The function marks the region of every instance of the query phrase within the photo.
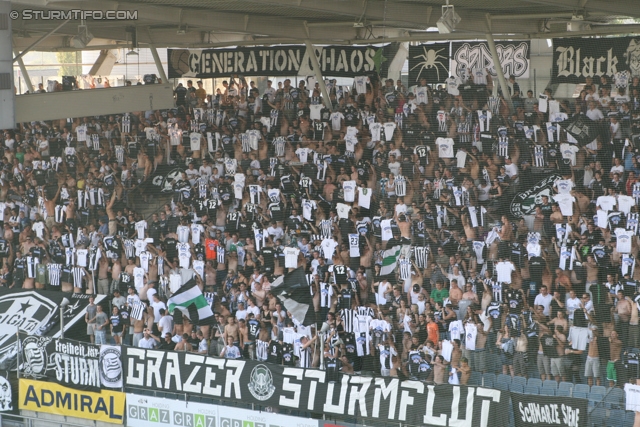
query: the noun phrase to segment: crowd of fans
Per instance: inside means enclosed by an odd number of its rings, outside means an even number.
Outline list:
[[[115,342],[147,348],[155,347],[353,373],[365,372],[446,383],[467,383],[472,372],[495,372],[578,382],[624,384],[640,347],[636,285],[640,269],[636,269],[640,167],[637,162],[636,119],[640,111],[639,78],[622,83],[602,77],[597,83],[588,78],[582,95],[571,102],[554,100],[549,90],[543,104],[531,91],[523,95],[513,77],[508,80],[513,112],[485,70],[473,70],[464,80],[450,79],[445,87],[429,87],[425,78],[409,89],[396,81],[357,76],[350,88],[326,81],[331,109],[324,104],[318,83],[311,78],[294,87],[288,79],[261,91],[243,78],[227,80],[215,94],[207,94],[200,81],[175,88],[176,109],[19,125],[18,129],[5,131],[1,203],[4,234],[0,244],[3,285],[12,288],[57,290],[110,295],[108,306],[90,305],[85,318],[91,342],[105,343],[109,334]],[[298,267],[304,267],[315,323],[294,318],[271,290],[273,280]],[[193,326],[178,310],[168,313],[167,298],[193,276],[214,309],[216,324],[209,328]],[[131,197],[147,197],[155,188],[151,179],[159,165],[167,163],[185,168],[172,182],[173,199],[148,220],[130,208]],[[555,123],[581,114],[597,122],[599,135],[587,145],[580,144]],[[533,195],[524,218],[512,216],[511,200],[554,172],[558,177],[553,186]]]

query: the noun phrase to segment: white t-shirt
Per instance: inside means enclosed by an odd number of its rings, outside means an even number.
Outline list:
[[[145,237],[145,231],[147,228],[147,224],[146,220],[142,220],[137,222],[136,221],[135,228],[137,232],[137,238],[140,239],[144,239]]]
[[[630,211],[631,207],[636,205],[636,199],[630,196],[624,195],[619,195],[618,198],[618,206],[619,210],[626,214],[630,213]]]
[[[38,238],[42,239],[44,236],[43,232],[45,227],[44,223],[42,221],[38,221],[33,224],[32,229],[36,234]]]
[[[470,350],[474,351],[476,348],[477,331],[478,331],[476,324],[472,323],[466,323],[465,328],[465,346],[466,350]]]
[[[453,147],[454,143],[453,139],[449,138],[436,138],[436,144],[438,148],[439,158],[453,158],[454,156]]]
[[[397,126],[394,122],[388,122],[383,125],[384,129],[385,139],[386,141],[390,141],[393,139],[393,135],[395,130]]]
[[[192,224],[191,226],[191,230],[192,240],[193,244],[197,244],[200,243],[200,237],[201,235],[204,231],[204,227],[200,224]]]
[[[342,203],[338,203],[336,206],[336,210],[339,218],[342,219],[348,219],[348,217],[350,210],[350,206],[347,205]]]
[[[457,163],[457,167],[460,168],[464,168],[466,162],[467,154],[465,151],[459,150],[458,150],[456,154]]]
[[[343,184],[344,197],[344,201],[350,203],[354,202],[355,200],[356,181],[344,181]]]
[[[331,239],[326,239],[322,241],[321,245],[324,257],[328,260],[332,259],[335,249],[338,245],[338,244],[335,240]]]
[[[553,197],[555,202],[557,202],[560,208],[561,212],[563,216],[573,216],[573,202],[575,202],[575,197],[569,194],[558,194]]]
[[[379,123],[375,122],[369,124],[369,130],[371,134],[371,138],[373,142],[377,142],[381,140],[381,133],[382,125]]]
[[[633,230],[627,230],[623,228],[616,228],[614,232],[616,235],[616,250],[620,253],[627,254],[631,252],[631,243],[633,234]]]
[[[305,147],[306,148],[298,148],[295,152],[295,153],[298,157],[299,161],[303,163],[307,163],[308,161],[308,155],[311,150],[310,149]]]
[[[571,160],[571,164],[572,166],[576,166],[576,154],[579,150],[579,148],[575,145],[566,143],[562,143],[560,146],[560,150],[564,159],[569,159]]]
[[[513,263],[504,261],[500,262],[496,265],[496,270],[498,274],[498,282],[501,282],[511,284],[511,273],[516,270]]]
[[[585,351],[588,343],[591,342],[593,336],[591,330],[585,327],[574,327],[576,326],[570,328],[569,335],[567,339],[571,344],[572,349]]]
[[[286,248],[284,249],[285,259],[285,268],[297,268],[298,264],[298,258],[300,251],[300,249],[296,248]]]
[[[321,111],[324,106],[321,104],[314,104],[316,105],[311,105],[309,106],[310,112],[310,120],[321,120]]]
[[[143,268],[139,267],[135,267],[133,271],[134,283],[135,289],[139,292],[144,286],[144,275],[145,273]]]
[[[636,411],[636,412],[640,411],[640,386],[627,383],[624,387],[625,392],[626,404],[626,410],[629,411]]]
[[[546,296],[541,295],[543,294],[539,294],[535,297],[534,304],[537,305],[542,305],[544,308],[543,313],[546,317],[550,315],[550,306],[551,302],[553,299],[552,295],[548,293]]]
[[[312,219],[312,213],[317,207],[317,203],[313,200],[304,199],[302,203],[303,216],[306,220],[311,221]]]
[[[192,132],[189,137],[190,139],[190,147],[192,151],[200,151],[201,139],[202,138],[201,134],[196,132]]]
[[[365,76],[356,76],[354,79],[354,85],[358,94],[365,94],[366,92],[366,84],[370,82],[369,77]]]
[[[358,189],[358,206],[363,207],[368,210],[370,207],[371,198],[372,194],[372,189],[360,187]]]
[[[423,103],[428,105],[428,91],[427,87],[421,87],[416,87],[414,92],[415,94],[415,99],[417,104],[419,105]]]
[[[611,196],[599,196],[596,201],[596,205],[601,207],[603,211],[609,211],[613,210],[616,203],[616,201],[615,197]]]
[[[332,129],[335,131],[339,131],[341,128],[341,120],[344,119],[344,115],[342,113],[338,112],[333,112],[330,117],[332,125]]]
[[[447,90],[450,95],[457,96],[459,95],[459,87],[460,83],[458,79],[454,77],[449,78],[444,81],[447,85]]]
[[[569,194],[572,189],[573,189],[575,185],[571,179],[559,179],[555,181],[554,185],[557,189],[559,194]]]

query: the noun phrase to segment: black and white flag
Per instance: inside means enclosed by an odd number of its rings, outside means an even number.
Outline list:
[[[303,268],[299,267],[291,272],[275,280],[271,285],[271,292],[282,300],[283,304],[287,311],[291,312],[293,317],[305,326],[308,326],[315,323],[315,315],[311,293],[309,289],[309,285]]]
[[[139,320],[143,320],[143,317],[146,307],[145,303],[137,301],[131,308],[130,318],[132,319]]]

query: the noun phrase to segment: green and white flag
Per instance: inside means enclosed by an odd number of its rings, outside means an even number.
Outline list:
[[[397,264],[401,251],[401,246],[397,245],[383,252],[383,261],[380,273],[383,276],[391,274],[395,271]]]
[[[175,293],[168,299],[168,309],[170,314],[173,314],[176,309],[180,310],[186,317],[190,319],[190,322],[196,325],[209,325],[213,324],[215,320],[211,305],[206,299],[193,278],[186,283]]]

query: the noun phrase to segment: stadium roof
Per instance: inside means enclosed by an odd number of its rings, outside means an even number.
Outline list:
[[[137,20],[88,20],[86,24],[93,38],[85,49],[103,49],[121,47],[130,43],[135,26],[139,47],[152,44],[158,47],[182,47],[187,48],[300,43],[307,39],[316,44],[359,44],[398,41],[427,41],[483,38],[488,31],[497,39],[520,39],[640,33],[638,0],[450,0],[461,20],[452,34],[439,34],[433,30],[447,0],[147,0],[125,1],[93,0],[13,0],[11,8],[21,14],[27,11],[113,10],[137,12]],[[20,17],[12,22],[15,48],[23,50],[60,25],[65,20],[24,19]],[[70,44],[71,37],[78,34],[79,19],[72,19],[39,44],[34,50],[78,50]],[[567,22],[573,22],[572,32],[568,32]]]

